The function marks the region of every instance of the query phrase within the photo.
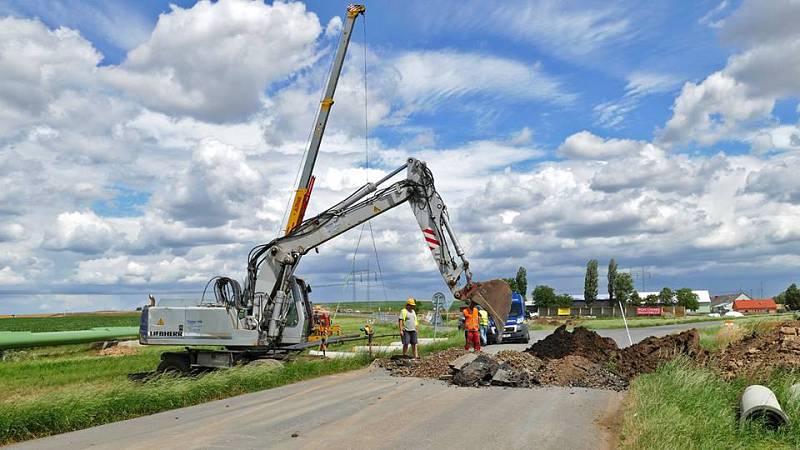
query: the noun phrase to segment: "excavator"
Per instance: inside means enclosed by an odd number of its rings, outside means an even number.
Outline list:
[[[237,280],[222,276],[211,278],[200,300],[195,306],[158,305],[153,295],[142,311],[139,334],[140,344],[184,346],[186,351],[162,353],[158,371],[188,372],[195,369],[229,367],[263,358],[279,357],[319,344],[312,337],[316,325],[313,305],[309,297],[311,285],[295,275],[302,257],[326,242],[404,203],[409,204],[436,265],[452,295],[463,302],[474,301],[487,310],[497,323],[505,323],[511,305],[511,290],[503,280],[474,282],[468,261],[451,225],[446,205],[434,187],[434,176],[424,161],[411,158],[376,182],[368,182],[336,204],[308,219],[304,217],[314,183],[313,169],[332,105],[334,94],[356,18],[365,12],[364,5],[349,5],[341,37],[318,113],[304,166],[291,208],[285,234],[252,249],[248,255],[246,277],[243,287]],[[389,185],[389,181],[401,174],[405,176]],[[327,343],[335,343],[335,336]]]

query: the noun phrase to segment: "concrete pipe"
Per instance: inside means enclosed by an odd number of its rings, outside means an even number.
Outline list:
[[[760,385],[751,385],[744,390],[741,400],[741,405],[740,426],[751,420],[763,419],[767,426],[774,428],[789,424],[789,419],[782,409],[774,393],[767,387]]]

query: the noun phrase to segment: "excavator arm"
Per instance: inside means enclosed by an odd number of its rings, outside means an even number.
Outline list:
[[[279,336],[291,303],[286,300],[294,273],[302,256],[311,250],[355,227],[405,202],[409,203],[420,227],[424,239],[446,284],[456,298],[463,300],[474,300],[488,310],[498,323],[504,323],[510,307],[510,290],[504,282],[474,283],[467,259],[450,223],[446,205],[435,188],[433,175],[424,162],[409,157],[405,164],[375,183],[367,183],[345,199],[327,210],[299,224],[288,234],[253,250],[248,260],[248,276],[244,288],[245,304],[253,304],[256,297],[266,297],[267,310],[261,316],[260,328],[266,332],[269,340]],[[407,177],[384,188],[379,188],[405,169]]]

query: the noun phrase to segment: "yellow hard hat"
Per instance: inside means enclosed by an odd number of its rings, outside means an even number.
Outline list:
[[[416,303],[414,298],[408,298],[406,302],[407,305],[416,306]]]

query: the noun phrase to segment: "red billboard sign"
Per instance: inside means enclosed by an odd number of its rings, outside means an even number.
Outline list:
[[[651,315],[660,316],[662,311],[660,307],[637,307],[636,310],[636,315],[638,316]]]

